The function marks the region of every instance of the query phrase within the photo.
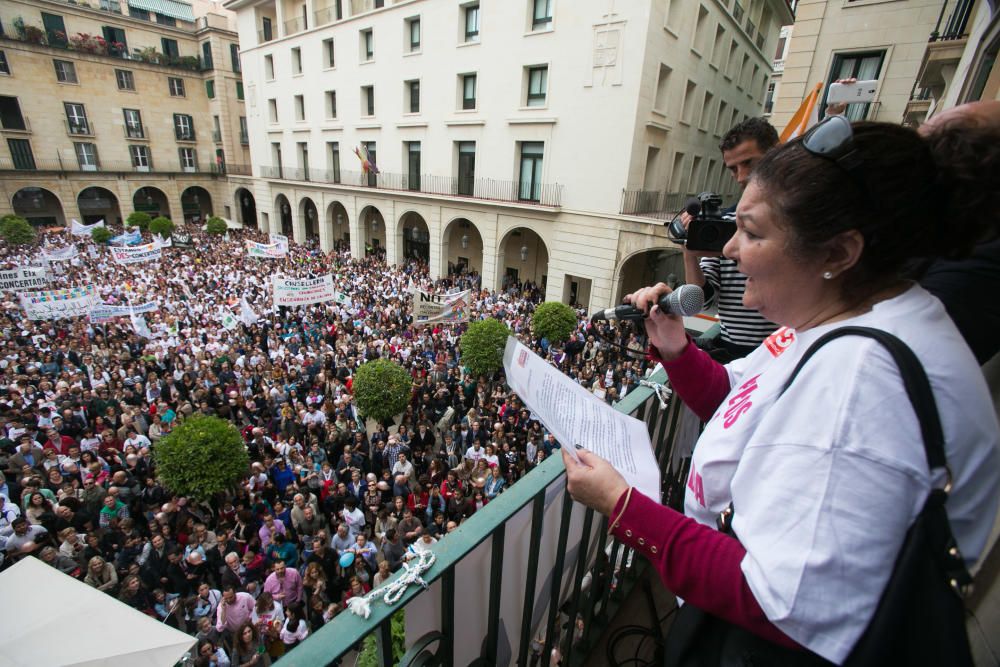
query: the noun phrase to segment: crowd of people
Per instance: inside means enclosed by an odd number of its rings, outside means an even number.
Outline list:
[[[483,289],[478,274],[463,269],[436,281],[420,261],[392,267],[377,255],[355,260],[343,247],[324,254],[315,243],[290,243],[285,258],[253,259],[242,249],[246,239],[268,242],[264,233],[238,230],[222,238],[191,231],[193,248],[166,247],[159,262],[117,265],[106,249],[64,233],[49,233],[43,243],[50,248],[77,243],[76,258],[48,264],[51,289],[95,284],[103,304],[158,304],[144,316],[148,331],[124,317],[96,324],[85,317],[47,321],[27,320],[15,293],[4,293],[0,315],[4,344],[0,359],[0,464],[0,547],[5,567],[24,557],[35,557],[132,607],[198,637],[197,662],[208,665],[268,665],[343,610],[347,600],[381,585],[409,559],[430,548],[560,447],[499,377],[474,377],[462,367],[458,342],[465,325],[413,326],[406,290],[412,286],[438,293],[457,288],[473,290],[472,319],[497,318],[550,361],[610,404],[626,396],[648,370],[639,339],[628,329],[588,323],[581,308],[579,328],[560,346],[530,337],[530,317],[544,290],[533,283],[508,282],[502,290]],[[175,495],[157,476],[154,453],[158,442],[187,417],[200,412],[231,421],[243,435],[251,463],[241,484],[208,503]],[[357,414],[349,387],[357,366],[376,357],[396,360],[413,375],[412,401],[393,425],[367,422]],[[332,273],[336,288],[350,300],[293,308],[272,307],[270,276],[313,277]],[[41,249],[0,247],[0,268],[38,265]],[[254,317],[224,327],[222,313],[239,313],[245,304]]]

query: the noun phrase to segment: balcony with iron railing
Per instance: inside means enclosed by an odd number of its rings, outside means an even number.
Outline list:
[[[301,181],[350,187],[372,188],[391,191],[403,191],[491,201],[530,204],[556,208],[561,206],[562,184],[530,183],[512,180],[439,176],[424,174],[417,175],[381,172],[377,174],[343,170],[298,169],[287,167],[261,165],[260,177],[285,180]]]
[[[620,214],[652,218],[659,220],[670,220],[683,209],[687,200],[694,195],[685,193],[661,191],[635,190],[623,190],[620,210]]]
[[[305,17],[297,17],[285,21],[283,25],[284,29],[284,35],[287,36],[301,32],[308,28],[308,24]]]
[[[940,99],[954,75],[955,70],[965,51],[968,41],[968,26],[972,10],[975,4],[974,0],[944,0],[934,29],[930,35],[918,72],[916,81],[918,87],[929,89],[932,97]]]
[[[76,137],[94,137],[95,134],[93,126],[85,120],[75,121],[64,119],[64,125],[69,136]]]
[[[342,11],[336,6],[331,6],[316,10],[313,15],[314,19],[314,25],[319,26],[326,25],[342,19]]]
[[[68,38],[60,33],[48,33],[36,26],[26,25],[17,32],[0,34],[0,44],[7,42],[17,42],[59,52],[72,52],[91,57],[105,58],[120,63],[122,59],[160,67],[198,72],[204,70],[200,56],[174,56],[161,53],[154,47],[133,48],[130,52],[126,46],[107,42],[97,36],[91,36],[85,40],[78,40],[76,35]],[[56,57],[66,57],[60,54]]]
[[[80,164],[74,159],[33,159],[29,162],[0,157],[0,172],[49,172],[72,173],[79,172],[132,173],[189,174],[195,172],[215,174],[219,172],[214,169],[208,172],[195,166],[194,170],[188,166],[184,166],[177,162],[160,161],[147,165],[136,165],[126,160],[100,160],[95,164]]]
[[[774,59],[772,65],[772,69],[774,74],[779,74],[783,72],[785,65],[785,59]]]
[[[369,635],[373,635],[379,654],[378,665],[390,666],[467,664],[470,651],[480,656],[470,664],[494,665],[501,653],[519,666],[534,664],[532,655],[550,656],[557,649],[564,665],[580,665],[589,658],[609,627],[622,621],[619,612],[642,575],[649,571],[647,561],[607,535],[607,519],[582,505],[574,504],[565,488],[565,469],[558,454],[544,461],[433,546],[436,561],[422,577],[428,588],[411,584],[394,605],[375,602],[367,619],[344,611],[314,633],[278,663],[279,667],[330,665],[349,655]],[[639,386],[614,407],[645,422],[661,469],[683,479],[677,444],[682,416],[679,399],[661,403],[651,389]],[[405,617],[404,623],[437,628],[409,642],[409,650],[397,661],[391,653],[391,618],[416,600],[423,615]],[[485,619],[486,638],[459,633],[472,619]],[[468,579],[470,574],[481,584],[482,597],[456,585]],[[517,578],[501,577],[513,562]],[[649,379],[654,382],[665,382],[662,369]],[[648,638],[659,636],[661,629],[655,621]],[[512,618],[511,608],[520,611],[520,618]],[[541,554],[553,553],[554,563]],[[479,549],[490,548],[488,558]]]

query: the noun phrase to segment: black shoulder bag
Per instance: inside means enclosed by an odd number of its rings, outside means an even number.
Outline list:
[[[876,340],[889,351],[898,367],[919,422],[929,470],[945,469],[949,477],[944,487],[932,489],[920,514],[909,528],[887,584],[869,624],[844,663],[846,667],[880,667],[886,665],[971,667],[973,662],[965,626],[965,612],[962,598],[972,581],[953,536],[944,506],[951,488],[951,474],[945,458],[943,432],[930,384],[920,361],[907,345],[888,332],[865,327],[840,327],[820,337],[804,354],[781,391],[786,391],[810,357],[829,341],[844,336],[862,336]],[[667,637],[667,666],[694,667],[754,665],[754,667],[831,664],[809,651],[793,651],[779,647],[747,631],[685,604]],[[720,519],[720,529],[731,534],[732,505]]]

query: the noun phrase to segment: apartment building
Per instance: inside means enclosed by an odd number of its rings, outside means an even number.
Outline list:
[[[252,178],[230,177],[235,196],[254,199],[262,227],[298,238],[317,237],[324,249],[346,242],[355,257],[382,247],[391,263],[414,257],[428,261],[434,276],[459,266],[482,272],[484,287],[500,287],[508,278],[544,283],[547,298],[601,308],[640,282],[682,272],[676,246],[667,241],[662,224],[694,192],[717,189],[731,200],[736,188],[724,171],[717,145],[723,133],[736,122],[761,112],[781,25],[792,22],[791,7],[782,0],[645,1],[583,0],[229,0],[224,7],[235,12],[243,58]],[[366,171],[362,156],[379,171]]]
[[[0,165],[1,213],[16,212],[38,226],[63,225],[73,218],[89,223],[101,219],[117,222],[136,210],[196,223],[213,214],[252,222],[254,211],[240,209],[227,184],[228,173],[249,173],[249,152],[240,57],[233,15],[214,2],[169,0],[5,0],[0,6]]]

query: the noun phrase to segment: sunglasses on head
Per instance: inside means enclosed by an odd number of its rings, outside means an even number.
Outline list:
[[[812,128],[803,136],[801,146],[811,154],[831,161],[847,175],[858,187],[869,201],[875,202],[860,170],[863,159],[855,144],[851,122],[845,116],[833,115],[826,118]]]

